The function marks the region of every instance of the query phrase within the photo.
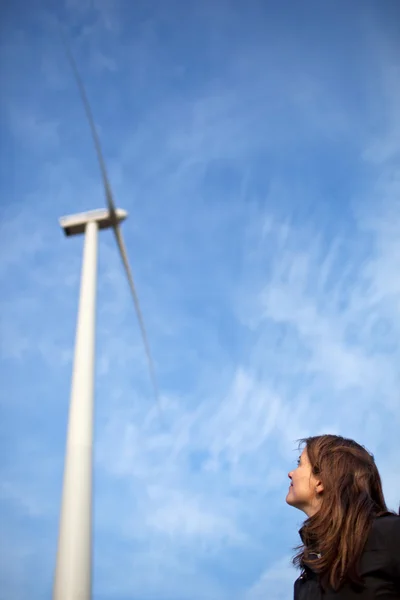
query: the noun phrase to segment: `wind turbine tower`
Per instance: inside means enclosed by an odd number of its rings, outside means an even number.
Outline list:
[[[83,85],[72,56],[67,47],[68,56],[74,72],[89,123],[101,171],[107,208],[60,218],[60,224],[66,236],[84,234],[84,244],[79,305],[77,323],[65,460],[58,543],[52,600],[91,600],[92,591],[92,503],[94,383],[97,257],[98,235],[99,230],[111,228],[114,234],[132,296],[147,357],[155,399],[158,404],[158,390],[152,358],[138,298],[121,231],[119,225],[127,216],[127,212],[116,208],[93,118]]]

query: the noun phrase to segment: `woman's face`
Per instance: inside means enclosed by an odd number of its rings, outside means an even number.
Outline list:
[[[287,474],[291,481],[286,499],[286,503],[303,511],[310,517],[318,511],[321,503],[323,488],[322,482],[313,475],[306,448],[302,452],[298,462],[297,468]]]

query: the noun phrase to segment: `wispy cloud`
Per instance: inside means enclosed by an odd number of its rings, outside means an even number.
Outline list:
[[[285,600],[290,597],[293,593],[291,582],[295,574],[293,567],[290,567],[290,556],[286,556],[269,566],[251,588],[245,597],[248,600],[262,600],[268,596],[277,600]]]

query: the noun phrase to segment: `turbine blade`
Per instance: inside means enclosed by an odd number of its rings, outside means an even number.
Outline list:
[[[117,224],[116,213],[115,215],[116,206],[114,201],[102,151],[92,112],[90,106],[85,89],[75,61],[62,30],[61,33],[67,56],[74,74],[90,127],[92,137],[95,147],[100,168],[104,187],[107,205],[110,212],[110,218]]]
[[[116,212],[116,207],[113,196],[98,135],[90,106],[84,86],[71,51],[61,28],[61,34],[64,44],[67,56],[74,74],[85,110],[90,127],[92,136],[96,151],[102,177],[108,209],[118,247],[128,280],[136,311],[149,368],[151,382],[154,392],[156,402],[162,421],[162,415],[157,382],[154,365],[151,354],[148,340],[139,301],[128,260],[124,242],[118,224],[118,218]]]
[[[124,266],[134,303],[137,315],[143,342],[147,358],[149,370],[155,398],[161,418],[162,418],[160,402],[159,401],[159,391],[153,362],[147,335],[141,310],[137,293],[129,263],[125,246],[121,231],[118,225],[114,225],[113,229],[120,254]]]

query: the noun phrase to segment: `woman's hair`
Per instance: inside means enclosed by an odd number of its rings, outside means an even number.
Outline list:
[[[380,476],[373,457],[365,448],[352,440],[334,435],[321,435],[300,440],[300,445],[305,444],[313,475],[323,482],[322,503],[318,511],[304,522],[300,534],[303,543],[294,550],[298,551],[293,560],[295,565],[304,569],[306,565],[319,574],[321,583],[324,588],[330,586],[336,591],[347,581],[361,587],[363,583],[358,571],[359,562],[374,518],[389,512],[385,503]]]

